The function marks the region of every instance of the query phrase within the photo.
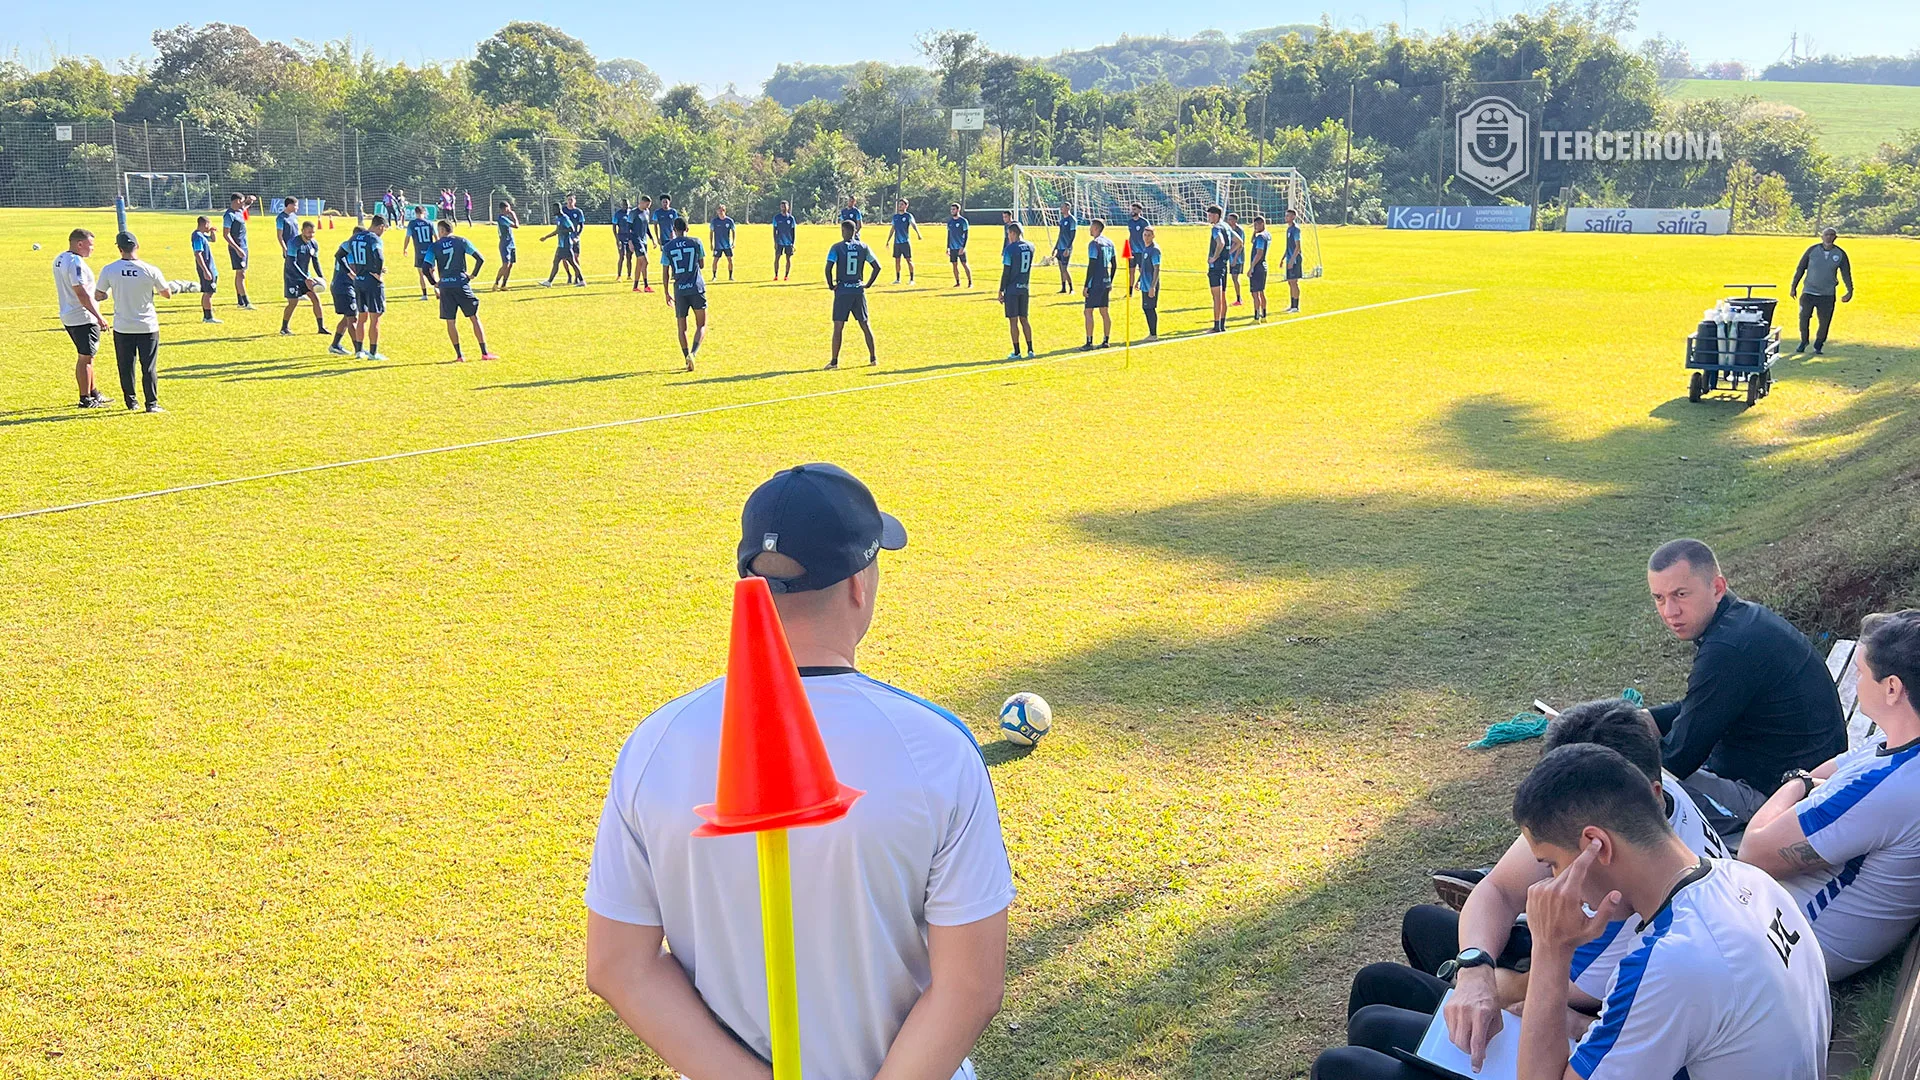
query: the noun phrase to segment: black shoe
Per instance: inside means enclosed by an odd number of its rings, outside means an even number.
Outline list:
[[[1085,342],[1081,348],[1081,351],[1092,351],[1095,346],[1091,340]]]
[[[1800,344],[1793,346],[1793,352],[1807,352],[1807,338],[1800,338]]]
[[[1103,339],[1099,346],[1102,350],[1110,347],[1110,340]]]
[[[1469,869],[1444,869],[1434,871],[1430,876],[1440,900],[1456,911],[1461,910],[1473,888],[1490,873],[1488,868]]]
[[[134,410],[138,408],[138,405],[136,399],[130,397],[125,399],[125,406],[127,410]]]
[[[285,336],[294,336],[294,332],[289,328],[284,325],[280,330],[280,335]]]
[[[1822,344],[1814,344],[1813,350],[1816,355],[1823,355],[1824,345]]]

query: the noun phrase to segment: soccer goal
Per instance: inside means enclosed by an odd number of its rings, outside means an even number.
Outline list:
[[[190,211],[213,209],[213,189],[209,174],[181,172],[124,172],[123,177],[123,194],[129,209]]]
[[[1131,215],[1131,205],[1138,201],[1155,227],[1206,224],[1205,207],[1213,204],[1238,215],[1244,229],[1256,214],[1265,214],[1271,229],[1283,233],[1285,209],[1295,209],[1300,230],[1304,275],[1319,278],[1323,270],[1315,217],[1304,174],[1292,167],[1236,168],[1151,168],[1072,166],[1015,166],[1015,219],[1027,226],[1057,226],[1062,204],[1070,205],[1079,218],[1103,217],[1112,228],[1123,225]]]

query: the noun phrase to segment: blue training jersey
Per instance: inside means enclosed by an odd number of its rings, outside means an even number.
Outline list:
[[[664,245],[673,239],[672,225],[679,215],[677,211],[668,206],[661,206],[653,210],[652,215],[654,224],[661,244]]]
[[[349,263],[355,272],[362,275],[384,273],[384,251],[382,238],[368,231],[359,233],[349,239]]]
[[[915,223],[912,213],[896,213],[892,216],[891,223],[893,242],[897,244],[909,242],[909,234]]]
[[[477,270],[484,259],[468,239],[455,235],[438,238],[431,247],[439,283],[442,287],[466,285],[470,279],[469,260],[472,261],[473,270]]]
[[[1250,241],[1251,250],[1250,263],[1255,266],[1264,266],[1267,252],[1271,237],[1268,231],[1264,230],[1255,234]]]
[[[1147,246],[1144,236],[1144,231],[1151,223],[1145,216],[1129,218],[1127,224],[1129,235],[1129,251],[1137,253]]]
[[[290,259],[295,257],[300,243],[300,232],[297,216],[283,211],[276,218],[276,234],[283,251],[283,256]]]
[[[515,225],[512,219],[505,214],[501,214],[494,220],[499,234],[499,242],[504,245],[510,245],[514,243],[514,233]]]
[[[408,219],[406,226],[407,235],[418,257],[423,259],[430,256],[430,249],[435,241],[436,228],[434,223],[423,218]]]
[[[1152,293],[1156,290],[1161,258],[1161,251],[1155,243],[1138,250],[1140,264],[1137,281],[1138,288],[1143,293]]]
[[[584,211],[576,206],[567,208],[563,212],[564,216],[568,218],[573,227],[572,232],[577,237],[584,231],[585,219]]]
[[[1070,251],[1076,238],[1078,225],[1077,219],[1070,213],[1063,213],[1059,222],[1055,248],[1056,251]]]
[[[880,262],[864,242],[855,239],[839,241],[830,249],[827,265],[834,273],[834,281],[836,289],[861,289],[865,287],[865,270],[868,263],[879,268]]]
[[[1230,257],[1232,246],[1232,233],[1224,223],[1217,223],[1211,226],[1208,253],[1209,265],[1226,265]]]
[[[1085,283],[1086,287],[1090,289],[1106,287],[1112,282],[1117,261],[1116,250],[1111,240],[1102,235],[1090,238],[1087,249],[1088,262]]]
[[[797,221],[794,215],[787,213],[775,214],[772,222],[773,232],[773,243],[781,245],[794,245]]]
[[[1026,291],[1029,286],[1030,274],[1034,260],[1034,249],[1032,244],[1023,239],[1008,243],[1003,249],[1003,266],[1006,272],[1003,281],[1003,288],[1012,291]]]
[[[952,250],[964,250],[967,246],[970,229],[970,224],[966,217],[949,217],[946,223],[947,237],[947,249]]]
[[[217,276],[217,270],[213,257],[213,249],[212,242],[208,236],[196,229],[191,235],[191,250],[197,256],[204,256],[204,264],[196,257],[196,268],[204,267],[203,273],[213,276]]]
[[[1230,258],[1232,265],[1241,267],[1245,258],[1245,248],[1244,243],[1245,233],[1243,227],[1237,224],[1229,225],[1229,230],[1236,242],[1236,245]]]
[[[322,277],[319,255],[319,245],[317,240],[301,241],[296,234],[296,239],[288,253],[288,270],[296,276]]]
[[[246,215],[241,211],[230,209],[224,212],[222,222],[233,243],[237,244],[244,252],[248,248],[247,233],[247,222]]]
[[[729,217],[716,216],[709,221],[713,242],[716,251],[724,251],[732,248],[735,225],[734,220]]]
[[[336,248],[333,262],[332,283],[335,291],[344,291],[350,284],[352,275],[349,269],[353,255],[352,248],[353,242],[360,234],[357,230]]]
[[[1288,224],[1286,235],[1286,245],[1284,253],[1285,261],[1290,264],[1301,262],[1303,255],[1301,244],[1301,232],[1297,224]]]
[[[839,221],[853,221],[857,225],[863,221],[863,214],[857,206],[848,206],[841,209],[839,216]]]
[[[701,270],[706,257],[704,246],[696,239],[690,236],[677,236],[664,244],[661,250],[662,261],[674,276],[674,284],[676,289],[703,293],[705,285]]]

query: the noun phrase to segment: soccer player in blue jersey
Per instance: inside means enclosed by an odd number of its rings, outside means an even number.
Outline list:
[[[1148,244],[1144,234],[1149,227],[1149,222],[1144,213],[1144,205],[1135,201],[1130,208],[1131,212],[1127,224],[1129,234],[1128,251],[1128,266],[1129,272],[1128,295],[1131,296],[1135,290],[1136,278],[1141,261],[1141,253]]]
[[[914,216],[910,213],[908,200],[901,198],[896,201],[896,210],[892,217],[890,235],[896,274],[894,285],[900,284],[901,260],[905,260],[908,284],[914,283],[915,275],[909,230],[913,238],[919,238],[921,234]]]
[[[1109,348],[1112,322],[1110,311],[1110,291],[1118,269],[1116,250],[1110,239],[1104,237],[1105,221],[1095,217],[1089,222],[1088,229],[1090,238],[1087,249],[1088,264],[1082,285],[1084,296],[1084,316],[1086,336],[1082,351],[1094,349],[1093,330],[1096,310],[1102,322],[1102,338],[1099,348]]]
[[[291,337],[290,320],[301,299],[310,300],[318,334],[326,334],[317,287],[325,281],[319,257],[319,246],[315,238],[315,224],[310,221],[301,225],[285,260],[283,290],[287,302],[284,310],[280,334]]]
[[[1238,213],[1230,213],[1226,215],[1225,223],[1232,237],[1232,245],[1229,258],[1228,274],[1232,282],[1234,296],[1232,306],[1242,306],[1241,277],[1244,271],[1245,255],[1245,232],[1239,221]]]
[[[845,204],[839,212],[839,218],[841,222],[853,222],[857,234],[863,223],[863,215],[857,203],[857,196],[853,194],[847,194]]]
[[[772,222],[774,253],[774,280],[785,280],[790,275],[792,258],[796,239],[797,223],[788,201],[783,200]],[[783,255],[786,261],[784,274],[780,265]]]
[[[622,197],[612,213],[611,222],[616,241],[617,259],[616,280],[625,280],[631,267],[632,253],[631,235],[628,224],[630,212],[628,200]]]
[[[729,282],[734,279],[734,261],[733,254],[735,223],[727,213],[727,208],[723,203],[715,207],[714,216],[709,220],[710,240],[712,247],[710,272],[717,282],[721,256],[726,256]]]
[[[563,212],[572,225],[571,236],[571,260],[576,277],[573,284],[578,287],[586,287],[581,258],[581,249],[586,220],[585,212],[577,205],[577,196],[570,194],[565,197],[565,206]]]
[[[247,208],[254,198],[235,191],[229,197],[229,207],[222,216],[222,235],[235,276],[236,307],[243,310],[253,309],[246,290],[246,271],[248,263]]]
[[[553,229],[539,239],[543,241],[551,238],[556,240],[554,256],[548,279],[541,283],[541,287],[550,288],[556,276],[564,266],[567,273],[569,284],[579,285],[584,283],[584,276],[579,271],[573,234],[575,223],[563,204],[556,204],[554,208]]]
[[[1142,309],[1148,328],[1147,341],[1157,340],[1157,309],[1160,281],[1161,253],[1155,242],[1155,230],[1149,225],[1142,229],[1142,245],[1134,250],[1137,256],[1138,286]]]
[[[707,316],[707,300],[702,268],[707,254],[698,240],[688,235],[688,225],[684,218],[675,217],[672,224],[673,236],[662,248],[664,299],[675,311],[686,372],[693,372],[698,350],[703,342]],[[688,311],[695,315],[695,331],[690,342],[687,331]]]
[[[1284,313],[1295,314],[1300,311],[1300,281],[1303,275],[1303,253],[1300,230],[1297,223],[1297,212],[1290,208],[1285,211],[1286,228],[1283,255],[1284,272],[1289,286],[1290,306]]]
[[[212,299],[217,289],[217,265],[214,260],[215,233],[208,217],[202,216],[197,217],[196,228],[191,236],[191,246],[197,272],[204,323],[221,323],[213,314]]]
[[[1265,294],[1267,275],[1267,257],[1271,236],[1267,228],[1267,219],[1262,215],[1255,215],[1252,222],[1253,230],[1248,246],[1250,250],[1247,272],[1248,288],[1253,304],[1253,318],[1255,322],[1264,322],[1268,314]]]
[[[520,224],[510,199],[498,202],[495,224],[498,231],[499,266],[494,284],[495,291],[507,290],[511,273],[517,261],[517,248],[515,233]]]
[[[1062,294],[1070,294],[1073,290],[1070,272],[1073,250],[1080,222],[1073,216],[1071,203],[1062,202],[1055,243],[1052,254],[1060,274]]]
[[[464,362],[457,321],[459,314],[465,314],[469,320],[485,361],[498,359],[487,347],[481,322],[478,317],[479,300],[472,287],[472,278],[484,266],[484,258],[470,241],[453,233],[453,221],[443,218],[438,224],[439,235],[432,248],[440,300],[440,316],[445,321],[449,338],[454,348],[456,362]]]
[[[300,240],[300,225],[297,214],[297,199],[289,197],[284,199],[281,212],[276,215],[276,238],[284,259],[292,259]]]
[[[681,216],[671,206],[672,197],[668,194],[662,193],[658,197],[653,214],[653,221],[662,247],[674,238],[673,223]],[[663,268],[663,285],[665,281]]]
[[[349,355],[341,344],[343,336],[351,334],[354,345],[353,356],[363,356],[361,334],[359,326],[354,270],[352,266],[355,240],[365,232],[364,227],[356,224],[347,239],[338,246],[334,255],[331,282],[331,297],[335,313],[339,318],[328,353],[339,355]]]
[[[356,318],[360,331],[357,339],[365,342],[364,358],[381,362],[387,359],[378,349],[380,322],[385,310],[383,234],[387,227],[387,221],[382,215],[374,215],[369,229],[350,238],[349,264],[353,272]]]
[[[1008,359],[1019,359],[1022,329],[1025,333],[1027,354],[1030,358],[1035,355],[1028,312],[1030,296],[1030,276],[1034,260],[1034,247],[1024,239],[1022,227],[1016,222],[1006,226],[1007,241],[1003,249],[1003,271],[997,299],[1002,301],[1014,347]]]
[[[950,215],[946,222],[947,240],[947,249],[954,276],[954,288],[960,288],[962,267],[966,273],[966,285],[970,290],[973,282],[967,256],[967,247],[971,225],[963,214],[959,203],[951,203]]]
[[[881,271],[881,264],[870,248],[857,238],[857,227],[852,221],[841,221],[843,240],[831,247],[825,269],[827,285],[834,295],[833,316],[832,358],[825,369],[834,370],[838,366],[845,323],[849,317],[856,319],[861,327],[869,352],[869,366],[878,365],[875,341],[870,325],[866,297]]]
[[[1212,299],[1212,321],[1211,332],[1225,332],[1227,305],[1225,290],[1233,245],[1232,233],[1222,221],[1222,207],[1210,204],[1205,210],[1210,226],[1210,231],[1207,262],[1209,283]]]
[[[639,204],[629,214],[630,237],[633,245],[633,282],[632,291],[652,292],[648,262],[651,245],[652,198],[642,194]]]
[[[413,253],[413,261],[420,289],[420,301],[430,300],[429,290],[434,286],[434,260],[432,250],[435,238],[435,226],[427,217],[427,209],[424,205],[416,204],[413,209],[413,216],[406,224],[403,240],[403,257],[410,246]]]

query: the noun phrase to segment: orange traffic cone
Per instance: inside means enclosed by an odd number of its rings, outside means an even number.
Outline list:
[[[765,579],[750,576],[736,583],[724,701],[716,802],[694,808],[708,822],[692,834],[708,837],[822,824],[842,818],[862,792],[838,782],[808,701]]]

